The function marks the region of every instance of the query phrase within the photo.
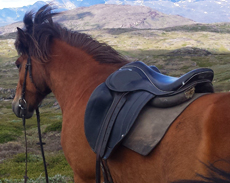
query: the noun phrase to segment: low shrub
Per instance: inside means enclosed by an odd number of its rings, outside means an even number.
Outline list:
[[[56,131],[60,132],[62,128],[62,121],[58,121],[58,122],[53,123],[50,125],[46,127],[45,132],[46,133],[52,131]]]

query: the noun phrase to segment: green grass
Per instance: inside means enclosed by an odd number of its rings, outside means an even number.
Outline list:
[[[200,67],[204,67],[208,68],[214,65],[215,65],[215,64],[205,60],[198,60],[200,61],[196,61],[196,62],[199,68]]]
[[[219,52],[224,53],[228,53],[229,51],[224,45],[220,45],[219,50]]]
[[[13,124],[12,123],[8,123],[6,124],[0,124],[0,143],[7,143],[5,142],[16,140],[18,136],[19,137],[21,134],[22,136],[22,128],[19,127],[19,128]]]
[[[73,179],[67,176],[64,176],[60,174],[58,174],[53,177],[49,177],[49,183],[67,183],[67,182],[69,183],[73,182]],[[0,183],[24,183],[24,179],[0,179]],[[41,177],[39,176],[38,178],[32,179],[27,180],[27,183],[42,183],[46,182],[46,181],[45,177]]]
[[[50,125],[46,127],[45,132],[45,133],[53,131],[56,131],[61,132],[62,126],[62,121],[58,121],[58,122],[53,123]]]
[[[25,168],[25,154],[23,153],[24,154],[19,154],[15,156],[11,159],[3,162],[4,163],[0,163],[0,177],[1,179],[5,178],[10,179],[22,179],[24,174]],[[50,177],[54,177],[57,173],[63,175],[70,178],[67,179],[72,179],[73,181],[73,177],[72,170],[66,160],[62,152],[60,152],[54,155],[50,155],[46,156],[47,165],[48,173]],[[29,154],[28,157],[28,177],[31,179],[37,179],[41,174],[43,178],[44,176],[44,170],[43,163],[42,159],[40,155],[35,155]]]
[[[6,101],[4,102],[0,102],[0,143],[6,143],[6,142],[15,140],[22,135],[22,125],[21,120],[17,120],[17,119],[13,113],[11,107],[11,103],[10,101]]]

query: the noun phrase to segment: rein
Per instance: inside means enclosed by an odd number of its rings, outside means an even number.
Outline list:
[[[25,152],[26,156],[25,161],[25,170],[24,183],[26,183],[29,178],[28,179],[27,172],[27,168],[28,154],[28,150],[26,132],[26,125],[25,127],[26,120],[27,104],[25,98],[26,82],[27,74],[29,71],[29,76],[31,80],[32,83],[34,83],[32,77],[32,73],[31,60],[30,55],[27,60],[27,63],[25,69],[24,81],[23,83],[21,99],[19,99],[19,107],[21,110],[23,124],[25,141],[25,148],[26,148]],[[40,127],[40,117],[39,108],[37,108],[36,111],[37,123],[39,138],[39,142],[41,150],[43,161],[45,173],[46,181],[46,183],[49,183],[48,176],[48,175],[45,158],[43,146],[45,143],[42,142],[41,132]],[[37,89],[36,85],[34,85],[36,89]]]

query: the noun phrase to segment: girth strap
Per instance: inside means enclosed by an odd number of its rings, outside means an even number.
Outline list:
[[[102,162],[104,166],[105,171],[107,175],[108,183],[113,183],[113,180],[108,166],[107,161],[108,160],[103,160]]]
[[[113,183],[113,181],[109,168],[107,164],[107,160],[104,160],[104,158],[101,162],[101,166],[103,174],[104,179],[104,183]]]
[[[100,165],[102,161],[101,159],[103,156],[104,155],[106,146],[109,139],[110,134],[115,121],[118,113],[119,113],[126,100],[126,94],[128,93],[115,93],[114,99],[110,108],[103,122],[103,126],[101,129],[99,134],[102,134],[98,136],[96,147],[97,147],[96,152],[97,155],[96,160],[96,183],[100,183]],[[106,180],[106,177],[105,178]]]

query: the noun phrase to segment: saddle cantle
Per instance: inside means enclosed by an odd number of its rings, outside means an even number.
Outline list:
[[[213,71],[210,69],[204,68],[191,71],[178,78],[164,75],[154,66],[146,66],[143,62],[137,62],[129,63],[110,75],[105,82],[99,85],[93,92],[88,102],[85,114],[85,131],[86,137],[92,149],[97,155],[97,160],[103,158],[104,160],[108,159],[115,147],[126,137],[138,116],[146,104],[154,105],[156,107],[172,107],[188,100],[193,96],[194,92],[205,93],[213,93],[212,81],[213,77]],[[97,168],[101,164],[97,163]]]

